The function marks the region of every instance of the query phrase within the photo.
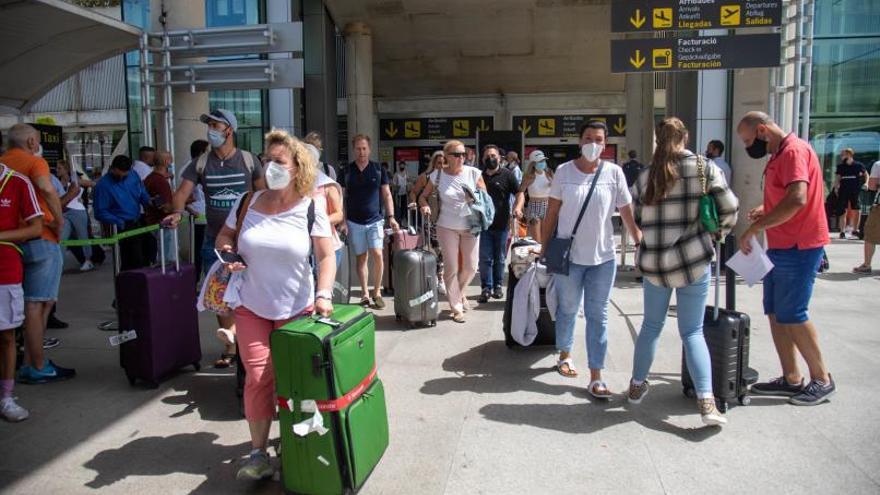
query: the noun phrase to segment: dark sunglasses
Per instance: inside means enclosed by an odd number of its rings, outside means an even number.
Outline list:
[[[465,152],[449,152],[444,154],[451,157],[462,158],[466,157],[467,153]]]

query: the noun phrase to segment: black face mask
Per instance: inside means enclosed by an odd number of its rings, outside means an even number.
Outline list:
[[[489,158],[485,159],[485,164],[488,169],[493,170],[497,168],[499,164],[497,159]]]
[[[767,145],[767,141],[763,140],[756,136],[754,140],[752,145],[746,148],[747,153],[751,158],[756,159],[760,159],[764,157],[768,154]]]

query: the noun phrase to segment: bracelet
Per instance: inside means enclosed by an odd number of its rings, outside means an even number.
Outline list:
[[[318,290],[316,293],[315,299],[321,299],[332,300],[332,291],[328,290]]]

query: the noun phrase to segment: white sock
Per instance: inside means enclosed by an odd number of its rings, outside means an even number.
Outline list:
[[[631,382],[633,386],[639,387],[643,382],[644,384],[644,380],[640,380],[632,379]]]

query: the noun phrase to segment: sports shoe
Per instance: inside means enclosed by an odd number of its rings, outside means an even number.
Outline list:
[[[634,404],[639,404],[642,400],[649,392],[649,384],[647,380],[644,380],[640,385],[636,385],[633,381],[630,382],[628,394],[628,402]]]
[[[51,349],[60,345],[61,342],[60,339],[49,337],[44,337],[43,340],[43,349]]]
[[[247,459],[243,462],[236,475],[236,479],[241,480],[250,480],[255,481],[265,479],[270,477],[274,474],[274,470],[270,464],[268,454],[262,450],[256,449],[249,454]]]
[[[491,295],[491,293],[488,289],[484,289],[481,293],[477,300],[478,303],[483,304],[488,302]]]
[[[702,422],[708,426],[721,426],[727,424],[727,419],[718,411],[714,398],[707,398],[705,399],[698,399],[697,403],[701,416]]]
[[[818,405],[828,400],[836,391],[836,387],[833,379],[829,373],[830,383],[826,384],[817,380],[811,380],[807,386],[799,393],[793,396],[789,400],[790,403],[795,405],[806,406]]]
[[[843,231],[841,231],[839,235],[839,238],[842,239],[846,239],[846,233]]]
[[[29,418],[29,412],[25,409],[16,403],[12,397],[7,397],[0,400],[0,414],[6,421],[13,422],[19,422]]]
[[[492,298],[497,299],[502,299],[504,298],[504,294],[501,287],[497,287],[499,288],[495,288],[492,294]]]
[[[95,267],[93,263],[89,260],[86,260],[81,266],[79,269],[80,272],[85,272],[93,270]]]
[[[41,384],[65,380],[74,377],[76,373],[75,369],[70,369],[57,366],[50,360],[44,360],[44,366],[40,369],[36,369],[31,366],[22,366],[18,371],[17,382],[25,384]]]
[[[785,377],[779,377],[768,382],[756,383],[750,389],[750,393],[753,395],[790,397],[799,393],[804,389],[803,379],[796,385],[788,383]]]

